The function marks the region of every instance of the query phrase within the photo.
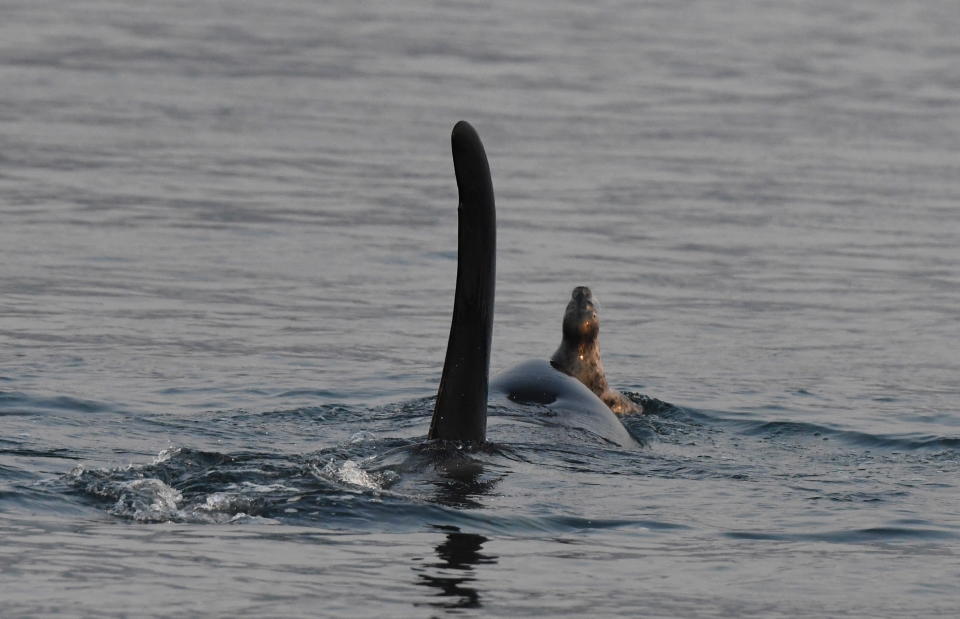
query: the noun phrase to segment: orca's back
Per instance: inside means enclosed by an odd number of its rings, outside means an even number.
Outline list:
[[[542,411],[550,411],[550,422],[584,430],[624,447],[637,446],[636,442],[613,412],[588,388],[578,380],[555,369],[546,360],[528,360],[500,373],[491,380],[490,387],[491,396],[502,395],[515,404],[530,406]]]

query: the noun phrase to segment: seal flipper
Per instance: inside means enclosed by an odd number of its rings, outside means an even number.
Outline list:
[[[460,120],[453,128],[451,142],[459,198],[458,215],[458,266],[453,316],[444,366],[428,438],[433,439],[481,442],[485,441],[489,365],[494,307],[496,227],[493,190],[489,167],[484,148],[477,133],[469,123]]]

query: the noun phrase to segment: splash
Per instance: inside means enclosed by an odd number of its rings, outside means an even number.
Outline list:
[[[115,483],[108,492],[117,494],[116,504],[108,511],[112,514],[141,522],[161,522],[177,519],[180,515],[179,504],[183,499],[182,493],[158,479],[152,478],[147,478]]]
[[[324,479],[342,483],[368,490],[379,491],[384,488],[383,476],[369,473],[354,461],[348,459],[339,464],[335,459],[331,459],[322,467],[313,464],[312,468],[315,475]]]

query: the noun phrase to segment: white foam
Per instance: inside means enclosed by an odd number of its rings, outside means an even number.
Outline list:
[[[179,503],[184,499],[181,492],[152,477],[117,483],[119,496],[114,506],[110,511],[114,514],[131,518],[142,521],[162,521],[172,519],[179,515]]]
[[[360,467],[357,463],[352,460],[347,460],[339,464],[335,459],[331,459],[323,468],[313,467],[315,473],[319,476],[328,479],[372,490],[381,490],[381,485],[377,478]]]
[[[356,444],[366,442],[371,442],[377,440],[374,434],[370,432],[362,431],[352,434],[348,440],[348,444]]]
[[[181,451],[181,448],[172,446],[162,449],[154,459],[152,464],[156,465],[165,462]]]

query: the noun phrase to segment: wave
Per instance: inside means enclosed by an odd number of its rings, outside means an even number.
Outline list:
[[[864,543],[953,540],[960,538],[960,533],[948,529],[928,527],[879,526],[857,529],[828,531],[820,532],[799,532],[795,533],[752,531],[735,531],[723,533],[725,537],[743,540],[767,540],[797,542],[810,542],[847,543],[851,544]]]
[[[733,421],[728,421],[739,425],[742,433],[748,435],[772,437],[788,436],[835,439],[851,445],[862,447],[901,450],[908,451],[926,449],[957,450],[960,446],[960,437],[952,437],[919,433],[875,434],[859,431],[839,428],[824,424],[790,421]]]
[[[960,437],[913,432],[899,433],[871,433],[828,424],[789,420],[755,419],[731,416],[731,413],[671,406],[660,410],[663,419],[652,421],[656,427],[661,428],[663,421],[699,424],[714,425],[735,430],[738,434],[770,439],[787,438],[798,440],[834,440],[844,444],[864,448],[900,451],[933,450],[960,451]]]
[[[166,449],[148,464],[111,469],[89,469],[79,466],[61,480],[67,491],[121,519],[137,522],[240,523],[272,523],[316,526],[334,530],[421,530],[429,526],[448,526],[498,534],[567,533],[581,530],[623,528],[654,533],[686,528],[683,524],[646,519],[588,518],[566,513],[520,514],[486,510],[478,498],[495,492],[504,468],[498,462],[516,460],[510,449],[491,445],[473,450],[438,442],[380,441],[361,434],[351,442],[302,457],[284,457],[260,453],[228,454],[182,448]]]
[[[67,396],[54,396],[50,397],[34,396],[15,391],[0,391],[0,416],[9,415],[28,415],[52,411],[69,411],[86,413],[116,412],[116,407],[105,403]]]

